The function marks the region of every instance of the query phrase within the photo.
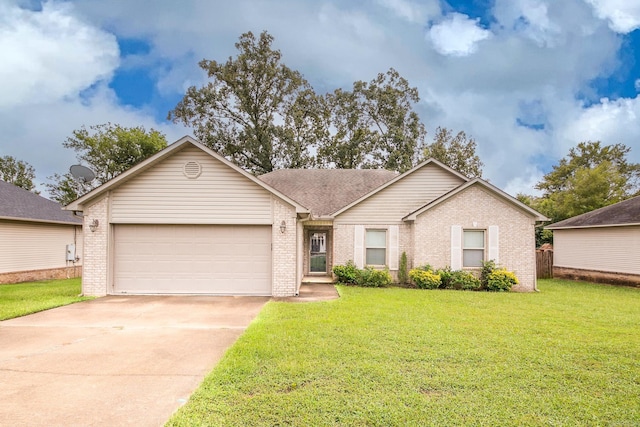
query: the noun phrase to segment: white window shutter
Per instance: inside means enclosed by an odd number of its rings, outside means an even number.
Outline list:
[[[494,225],[493,226],[489,226],[488,231],[488,260],[493,260],[497,264],[499,264],[499,230],[498,226]]]
[[[354,228],[354,262],[357,268],[361,269],[364,268],[364,255],[365,257],[364,248],[364,225],[356,225]]]
[[[389,234],[388,239],[389,251],[388,260],[389,270],[399,270],[399,225],[390,225],[388,228],[388,232]]]
[[[450,266],[452,270],[462,270],[462,226],[456,225],[451,226],[451,266]]]

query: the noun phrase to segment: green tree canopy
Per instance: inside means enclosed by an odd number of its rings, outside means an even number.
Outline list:
[[[192,127],[196,136],[205,144],[247,170],[256,174],[266,173],[281,167],[303,167],[311,165],[312,157],[309,150],[321,135],[322,118],[312,88],[299,72],[292,70],[282,63],[280,51],[272,49],[273,37],[264,31],[258,39],[250,32],[241,35],[235,46],[238,51],[236,58],[230,57],[224,64],[213,60],[203,60],[198,65],[208,73],[209,83],[199,88],[193,86],[188,89],[184,97],[168,115],[169,119]]]
[[[433,158],[468,177],[481,177],[483,164],[476,152],[477,144],[473,138],[467,138],[466,132],[460,131],[454,136],[452,131],[446,128],[438,127],[436,130],[433,142],[427,145],[424,150],[423,154],[425,158]]]
[[[64,148],[69,148],[75,151],[77,160],[94,171],[96,175],[95,180],[89,183],[81,182],[73,178],[69,172],[62,175],[57,173],[47,179],[53,182],[45,184],[53,199],[64,205],[66,205],[92,189],[106,182],[159,151],[167,146],[166,137],[161,133],[153,129],[146,131],[144,127],[135,127],[129,128],[108,123],[74,130],[72,134],[63,144]]]
[[[528,197],[528,204],[547,216],[555,222],[597,209],[621,201],[638,194],[640,181],[640,164],[629,162],[627,158],[630,148],[623,144],[607,145],[603,146],[600,141],[589,141],[579,143],[576,147],[572,147],[566,157],[562,158],[558,164],[537,183],[535,188],[543,192],[542,197]]]
[[[35,169],[28,163],[21,160],[18,160],[11,156],[0,157],[0,179],[29,191],[39,194],[35,189],[34,178],[35,180]]]
[[[371,82],[355,81],[352,91],[337,90],[326,96],[327,104],[330,108],[332,132],[329,138],[322,139],[323,144],[318,151],[319,163],[340,168],[381,168],[403,172],[414,166],[424,145],[425,129],[413,107],[419,100],[418,89],[412,86],[393,68],[384,73],[380,73]]]

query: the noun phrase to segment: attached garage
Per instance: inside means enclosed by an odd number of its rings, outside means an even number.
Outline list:
[[[114,225],[114,294],[197,294],[230,295],[271,295],[271,226],[215,225],[125,225]]]
[[[85,269],[82,280],[83,294],[97,296],[112,294],[169,294],[291,296],[296,294],[302,277],[298,246],[298,220],[310,215],[307,209],[191,138],[185,137],[68,205],[65,209],[83,212],[84,222],[92,227],[86,237],[83,255]]]

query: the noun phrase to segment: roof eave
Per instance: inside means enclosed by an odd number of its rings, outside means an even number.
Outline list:
[[[14,217],[6,216],[0,216],[0,220],[18,221],[25,222],[47,223],[52,224],[68,225],[79,226],[83,226],[82,222],[65,221],[59,220],[49,220],[33,218]]]
[[[555,230],[577,229],[598,228],[618,227],[635,226],[640,226],[640,223],[626,223],[604,224],[591,225],[571,226],[554,226],[553,224],[544,227],[544,229]]]

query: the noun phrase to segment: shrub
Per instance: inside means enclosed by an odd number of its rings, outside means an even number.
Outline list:
[[[440,275],[429,270],[421,268],[418,268],[410,270],[409,275],[411,279],[416,285],[419,289],[435,289],[439,287],[441,283],[441,279]]]
[[[482,262],[482,267],[480,277],[481,284],[483,288],[487,287],[488,278],[491,273],[496,269],[496,265],[494,260],[488,260],[490,261]]]
[[[359,275],[359,271],[352,260],[348,260],[345,265],[337,265],[333,267],[333,273],[336,275],[338,282],[345,284],[358,284]]]
[[[488,275],[487,280],[485,287],[488,291],[509,291],[513,285],[515,285],[519,283],[517,278],[513,272],[508,271],[505,269],[496,269]]]
[[[467,271],[458,270],[456,271],[451,271],[450,276],[448,280],[448,289],[467,290],[479,290],[481,287],[481,281],[471,273]]]
[[[387,268],[383,270],[378,270],[368,266],[363,270],[358,270],[358,277],[357,284],[364,287],[383,287],[387,286],[391,284],[393,280]]]
[[[398,274],[398,280],[399,284],[404,285],[408,283],[407,258],[406,252],[403,251],[401,256],[400,258]]]
[[[441,285],[440,283],[439,288],[444,289],[450,288],[450,283],[451,277],[453,272],[449,266],[448,266],[443,269],[440,269],[435,272],[440,276],[441,280]]]

